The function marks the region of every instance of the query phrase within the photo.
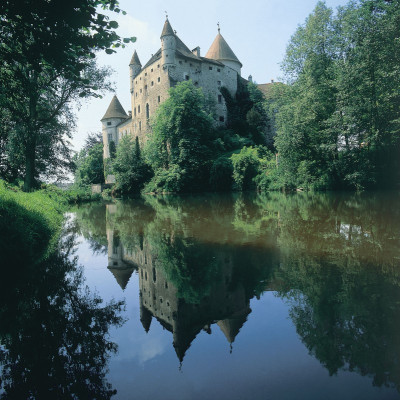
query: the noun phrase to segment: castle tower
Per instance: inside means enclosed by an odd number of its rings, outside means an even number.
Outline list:
[[[108,108],[105,114],[101,120],[102,124],[103,146],[103,155],[105,159],[110,157],[110,144],[112,140],[117,146],[118,142],[118,131],[117,126],[122,122],[128,118],[128,116],[123,108],[116,95],[114,95]]]
[[[213,59],[221,62],[227,66],[233,69],[241,75],[242,64],[236,56],[221,34],[220,33],[220,29],[218,25],[218,33],[212,44],[205,57],[209,59]]]
[[[164,24],[160,39],[161,39],[162,66],[165,70],[176,66],[175,58],[176,44],[177,46],[176,40],[176,36],[169,22],[168,17]]]
[[[135,49],[129,65],[130,73],[130,91],[132,95],[134,91],[134,80],[139,73],[140,73],[142,66],[136,51]]]

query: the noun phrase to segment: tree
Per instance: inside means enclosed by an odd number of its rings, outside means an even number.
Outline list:
[[[83,185],[96,184],[104,183],[104,176],[103,153],[103,147],[102,143],[97,143],[92,146],[89,150],[84,149],[83,148],[75,158],[76,171],[75,174],[75,183],[79,185]]]
[[[213,129],[212,127],[213,121],[211,117],[206,111],[204,96],[201,89],[195,87],[191,81],[179,83],[168,92],[170,96],[159,108],[152,126],[153,130],[149,137],[145,152],[148,160],[155,172],[154,178],[150,186],[152,191],[195,191],[204,187],[208,179],[212,149],[211,145]]]
[[[118,147],[115,159],[113,163],[113,172],[115,173],[116,181],[116,190],[124,194],[135,194],[140,192],[144,185],[151,178],[151,170],[147,164],[144,161],[142,157],[138,137],[136,136],[134,143],[131,137],[126,136],[121,139]]]
[[[60,0],[39,0],[33,3],[28,0],[15,1],[5,0],[0,3],[0,35],[1,39],[0,56],[2,63],[0,70],[0,107],[8,110],[18,129],[18,136],[22,149],[24,161],[25,190],[32,190],[37,174],[38,147],[43,140],[42,135],[50,136],[57,135],[58,127],[68,116],[71,102],[80,98],[92,96],[99,96],[98,91],[108,89],[109,85],[105,80],[108,70],[97,68],[93,61],[96,51],[103,50],[110,54],[114,52],[114,48],[134,40],[134,38],[121,39],[114,30],[118,27],[117,21],[110,21],[107,16],[98,12],[98,7],[119,13],[117,0],[74,0],[67,2]],[[59,135],[57,143],[62,139]]]

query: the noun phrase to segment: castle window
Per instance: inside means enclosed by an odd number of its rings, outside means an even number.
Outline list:
[[[169,283],[165,282],[165,288],[168,289],[168,284]]]
[[[158,82],[160,82],[160,77],[158,77]]]
[[[137,80],[136,79],[135,84],[137,84]]]
[[[160,68],[160,64],[159,65],[158,63],[157,68]]]
[[[107,126],[111,126],[112,123],[109,121],[108,123],[107,121]]]
[[[225,121],[224,116],[220,116],[219,119],[220,122],[224,122]]]
[[[149,105],[147,102],[146,107],[146,118],[149,119],[149,113],[150,115],[149,110]]]
[[[151,72],[153,72],[153,68],[152,67]]]
[[[198,86],[198,81],[195,81],[194,84],[196,86]]]
[[[161,99],[159,95],[158,98],[158,103],[160,103]]]
[[[217,70],[217,72],[220,72],[221,71],[219,67]]]
[[[136,106],[134,109],[134,115],[136,118]]]
[[[153,277],[153,281],[155,284],[156,280],[156,269],[154,268],[152,269]]]
[[[139,121],[139,131],[141,131],[141,121]],[[145,263],[146,263],[146,262],[145,261]],[[146,277],[146,279],[147,279],[147,278]]]
[[[147,92],[147,90],[148,86],[146,84],[144,88]]]
[[[152,87],[154,85],[154,81],[152,81],[151,84]]]
[[[185,80],[189,81],[187,80],[189,80],[189,75],[185,75]]]
[[[111,142],[112,140],[112,134],[108,134],[108,141]]]
[[[141,76],[140,79],[141,80],[142,80]]]
[[[136,91],[136,96],[137,98],[138,94]]]
[[[142,93],[142,89],[140,89],[140,93]]]
[[[147,76],[147,72],[146,71],[145,76]]]
[[[212,66],[209,66],[209,70],[212,70]]]
[[[221,81],[217,81],[218,86],[221,86]]]
[[[140,105],[138,105],[138,113],[140,113]]]
[[[179,64],[182,65],[182,61],[179,61]]]
[[[221,104],[222,104],[222,95],[218,95],[218,103]]]

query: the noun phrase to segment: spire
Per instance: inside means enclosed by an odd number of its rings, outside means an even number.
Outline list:
[[[124,119],[128,118],[128,116],[123,108],[116,95],[114,95],[108,108],[105,114],[101,120],[101,121],[105,119],[112,118],[120,118]]]
[[[147,334],[149,331],[152,320],[152,314],[143,304],[141,299],[140,310],[140,320],[145,331],[146,331]]]
[[[207,53],[205,57],[211,59],[222,61],[233,61],[239,63],[242,68],[242,65],[232,50],[223,37],[220,33],[220,27],[218,22],[218,33]]]
[[[136,50],[135,50],[132,56],[129,66],[134,65],[140,66],[140,67],[142,66],[138,56]]]
[[[161,38],[165,36],[171,36],[169,35],[175,36],[175,34],[169,21],[167,16],[161,35]]]
[[[129,281],[134,269],[133,268],[116,268],[108,267],[108,268],[114,276],[117,282],[123,291],[126,287]]]

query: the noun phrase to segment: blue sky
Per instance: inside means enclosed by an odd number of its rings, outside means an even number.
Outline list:
[[[137,43],[131,44],[112,55],[98,54],[98,65],[110,65],[114,71],[111,80],[115,82],[116,94],[127,112],[130,106],[129,79],[129,70],[128,65],[133,52],[136,49],[143,66],[160,47],[160,36],[165,19],[165,11],[167,11],[171,24],[181,39],[190,49],[200,46],[202,56],[206,53],[217,33],[217,22],[220,22],[222,34],[243,65],[242,76],[246,78],[251,74],[257,83],[264,83],[279,79],[281,75],[279,64],[283,58],[286,47],[297,26],[303,24],[316,5],[317,0],[204,0],[200,1],[166,0],[140,1],[120,0],[120,7],[128,13],[113,18],[120,24],[118,32],[123,37],[137,36]],[[101,131],[100,120],[104,114],[114,93],[108,93],[101,99],[93,99],[83,104],[77,114],[77,131],[74,136],[73,143],[76,150],[81,148],[87,133]],[[334,8],[346,4],[348,0],[327,0],[326,5]]]

